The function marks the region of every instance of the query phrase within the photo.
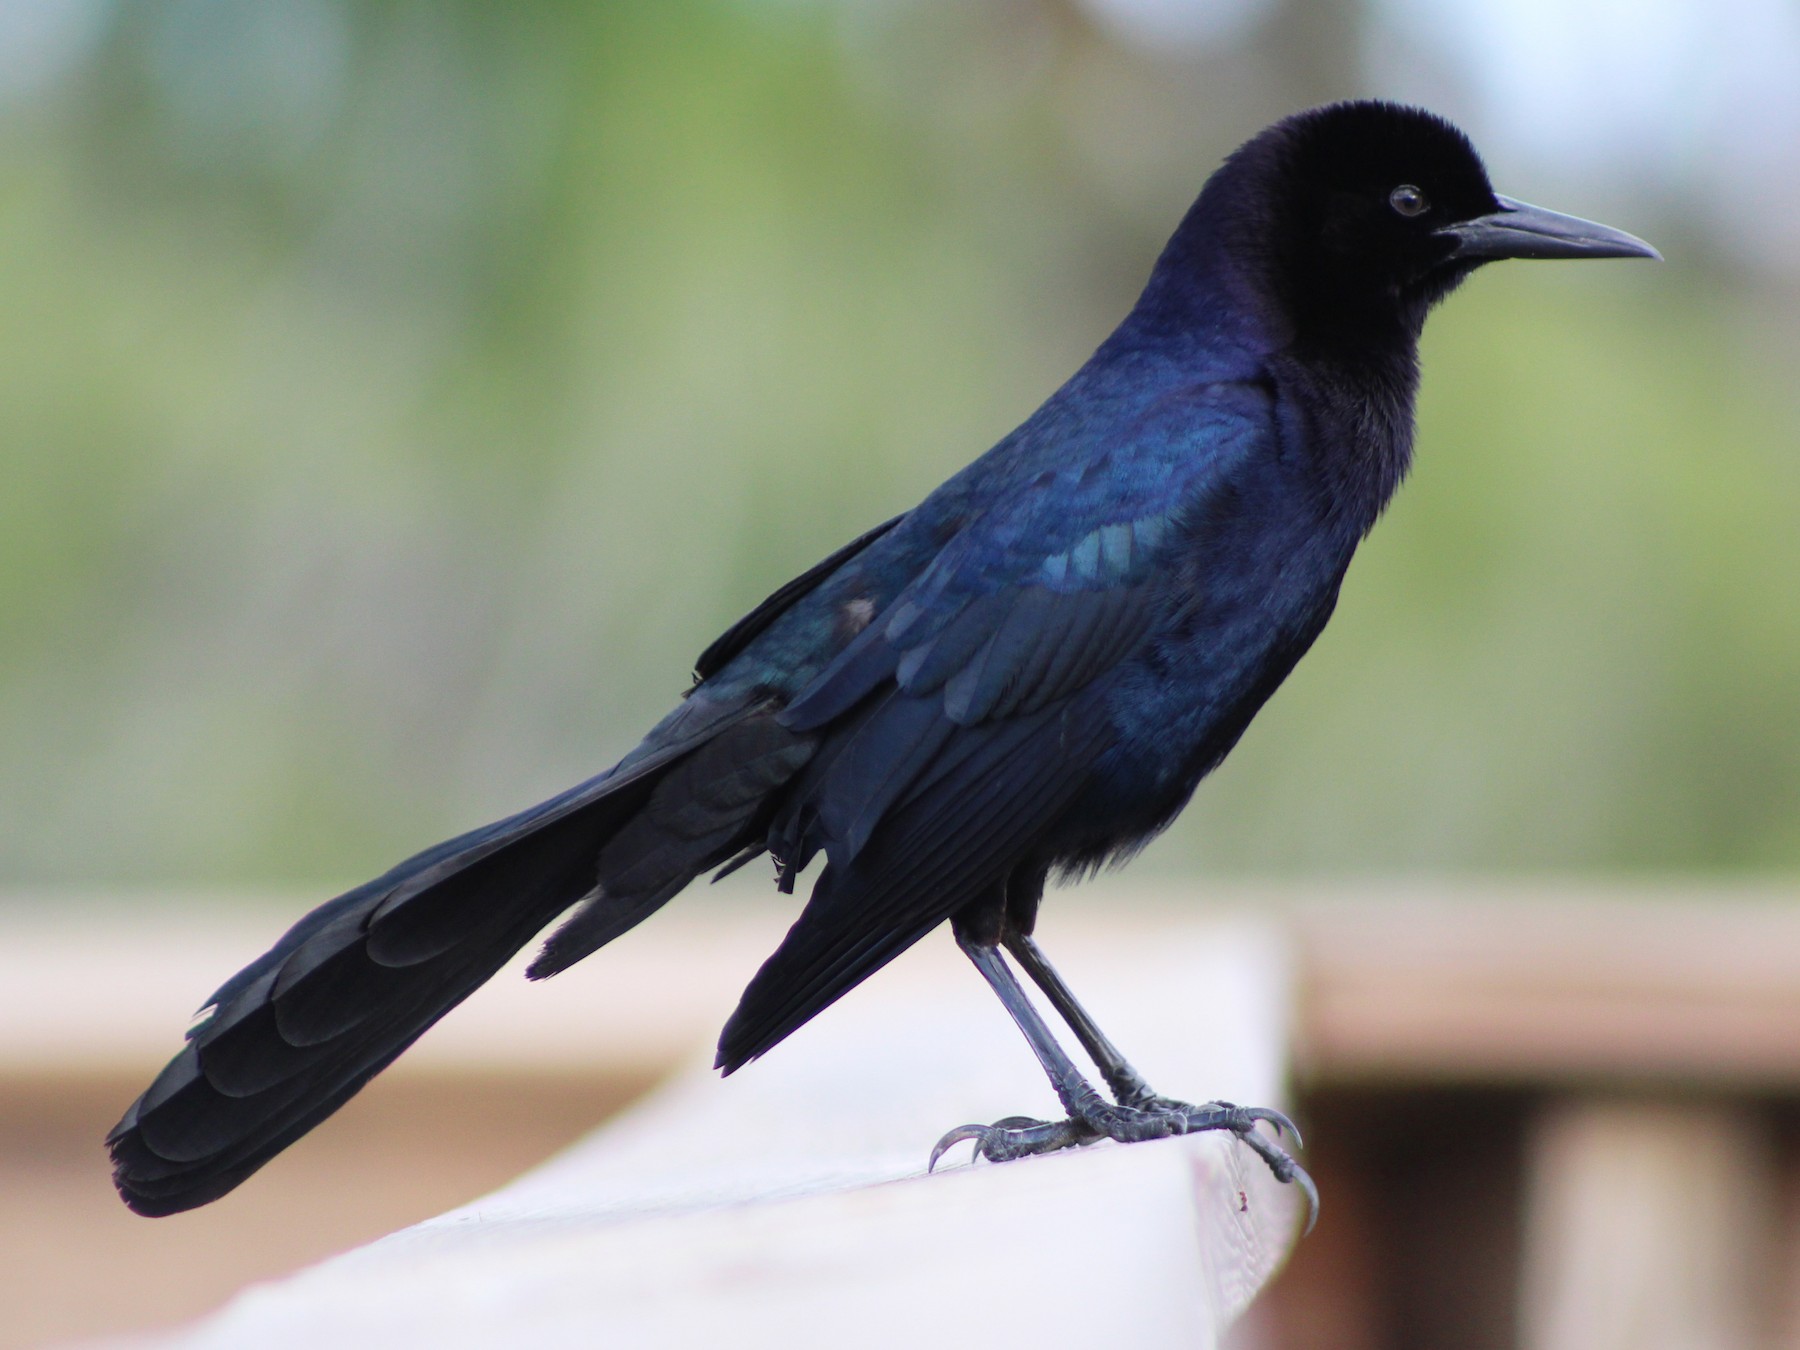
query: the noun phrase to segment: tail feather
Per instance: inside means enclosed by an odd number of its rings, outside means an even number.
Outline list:
[[[774,810],[772,798],[813,756],[815,741],[786,730],[771,717],[745,722],[713,740],[661,778],[642,809],[606,844],[599,861],[600,888],[546,943],[527,973],[534,979],[548,977],[570,966],[655,911],[702,870],[710,870],[762,839]]]
[[[191,1209],[227,1192],[332,1112],[487,979],[559,914],[589,895],[607,896],[626,878],[620,894],[635,901],[595,924],[582,909],[563,931],[576,937],[559,950],[561,968],[632,925],[721,858],[740,848],[774,809],[765,803],[810,754],[810,743],[748,707],[734,716],[709,718],[699,735],[511,819],[439,846],[305,916],[266,954],[223,985],[211,1002],[213,1013],[108,1136],[117,1186],[129,1207],[151,1216]]]

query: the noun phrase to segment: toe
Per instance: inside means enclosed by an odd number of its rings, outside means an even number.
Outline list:
[[[1278,1136],[1283,1131],[1291,1137],[1296,1148],[1304,1148],[1303,1138],[1296,1124],[1285,1113],[1273,1108],[1253,1107],[1249,1108],[1238,1108],[1253,1120],[1265,1121],[1275,1125]]]
[[[937,1142],[931,1153],[927,1169],[928,1173],[933,1172],[944,1154],[958,1143],[968,1140],[977,1140],[975,1156],[980,1156],[983,1150],[982,1144],[990,1130],[989,1126],[978,1124],[968,1124],[949,1131]]]

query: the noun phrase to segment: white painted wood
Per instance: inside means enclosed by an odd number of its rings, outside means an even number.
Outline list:
[[[1001,1166],[966,1164],[962,1145],[935,1177],[921,1175],[932,1141],[962,1122],[1055,1108],[1030,1052],[972,969],[921,950],[733,1079],[720,1081],[700,1065],[572,1150],[481,1201],[279,1282],[249,1289],[211,1318],[155,1344],[197,1350],[369,1345],[530,1346],[1066,1346],[1096,1337],[1208,1348],[1281,1263],[1296,1229],[1300,1198],[1236,1141],[1212,1135],[1123,1147],[1107,1145]],[[1271,1104],[1280,1094],[1289,994],[1285,943],[1270,927],[1222,922],[1094,953],[1061,949],[1051,915],[1042,937],[1106,1029],[1165,1093]]]

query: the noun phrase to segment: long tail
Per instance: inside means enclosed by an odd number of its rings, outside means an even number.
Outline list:
[[[151,1217],[192,1209],[224,1194],[333,1112],[572,904],[586,901],[547,945],[533,976],[561,970],[645,918],[700,873],[760,841],[780,788],[811,757],[813,742],[779,727],[767,706],[681,719],[693,730],[572,791],[512,818],[441,844],[303,917],[270,951],[226,983],[207,1003],[212,1013],[108,1136],[117,1187],[131,1209]]]

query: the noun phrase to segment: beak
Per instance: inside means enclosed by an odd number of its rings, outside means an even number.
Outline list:
[[[1440,229],[1435,234],[1456,244],[1452,259],[1463,260],[1643,257],[1661,260],[1661,255],[1648,243],[1624,231],[1497,195],[1498,211]]]

